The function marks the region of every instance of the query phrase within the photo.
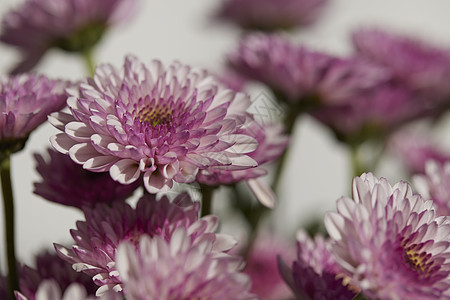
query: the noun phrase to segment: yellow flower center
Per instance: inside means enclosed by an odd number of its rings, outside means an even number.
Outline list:
[[[413,270],[417,271],[420,274],[424,274],[424,275],[428,274],[432,264],[429,259],[432,255],[425,253],[427,252],[418,252],[417,250],[413,249],[405,249],[405,260]]]
[[[138,117],[140,122],[142,123],[146,123],[150,124],[154,127],[161,124],[166,124],[170,122],[171,120],[172,115],[172,111],[167,108],[168,107],[161,106],[157,106],[155,107],[145,107],[138,112],[137,117]]]

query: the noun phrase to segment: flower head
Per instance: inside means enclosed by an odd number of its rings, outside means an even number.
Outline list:
[[[440,49],[414,38],[393,33],[373,28],[365,28],[355,32],[352,36],[353,43],[359,55],[365,56],[369,59],[390,69],[396,79],[414,90],[422,90],[430,89],[435,92],[448,94],[450,90],[448,83],[450,76],[450,52],[446,49]]]
[[[372,91],[367,93],[358,94],[344,102],[333,105],[324,106],[317,110],[311,113],[314,117],[332,129],[339,140],[343,141],[350,144],[358,144],[370,138],[384,138],[402,126],[414,120],[421,118],[429,117],[431,112],[428,99],[414,93],[403,86],[392,84],[385,84]]]
[[[294,45],[281,35],[251,34],[241,39],[238,49],[229,55],[229,60],[232,67],[237,71],[251,79],[259,81],[267,85],[279,96],[290,105],[294,104],[304,107],[314,107],[324,103],[338,103],[346,100],[356,94],[375,87],[389,79],[391,75],[384,69],[356,58],[345,59],[310,50],[305,47]]]
[[[20,150],[24,145],[26,140],[31,132],[47,120],[47,115],[51,113],[62,109],[65,105],[66,95],[64,90],[67,84],[66,82],[51,80],[41,75],[18,75],[20,76],[0,77],[0,110],[1,114],[0,119],[0,150],[3,151],[7,150],[13,152]]]
[[[71,284],[76,283],[82,286],[87,295],[94,295],[96,290],[96,286],[88,275],[83,273],[79,273],[72,269],[71,265],[57,256],[56,253],[52,254],[47,251],[36,256],[36,267],[34,268],[24,265],[20,271],[20,291],[23,296],[31,300],[36,298],[38,290],[43,282],[51,280],[56,284],[59,290],[63,292],[66,291]]]
[[[389,146],[406,167],[411,174],[422,174],[426,173],[426,165],[427,161],[432,160],[440,164],[450,161],[450,152],[446,151],[431,139],[428,132],[415,132],[403,130],[390,137]],[[424,197],[426,195],[421,193]]]
[[[437,214],[443,216],[450,216],[450,162],[442,163],[430,160],[425,164],[425,174],[417,175],[413,177],[416,188],[420,191],[423,196],[429,199],[432,199],[436,208]]]
[[[226,245],[218,242],[217,236],[211,233],[197,235],[190,229],[180,227],[173,232],[172,236],[166,239],[160,236],[153,237],[145,235],[141,238],[137,246],[127,241],[119,245],[116,257],[118,271],[123,281],[124,294],[127,299],[134,300],[207,299],[225,300],[230,299],[257,299],[249,291],[251,284],[250,279],[240,271],[243,265],[240,257],[229,255],[222,252],[230,249]]]
[[[76,243],[70,250],[56,244],[56,249],[60,257],[70,262],[77,271],[82,271],[93,277],[94,282],[101,287],[96,294],[100,294],[111,289],[118,291],[122,290],[122,278],[117,270],[115,258],[118,246],[125,241],[138,245],[142,235],[148,235],[152,238],[158,237],[164,240],[170,240],[178,228],[183,228],[187,230],[189,237],[192,242],[198,238],[212,235],[218,225],[217,218],[213,216],[207,216],[198,220],[198,203],[193,203],[186,194],[181,194],[175,199],[174,203],[170,203],[168,198],[164,197],[157,201],[153,195],[146,195],[141,198],[134,209],[124,202],[116,202],[109,206],[101,203],[97,205],[95,209],[85,209],[86,221],[77,223],[77,229],[70,231]],[[214,236],[216,244],[231,248],[235,242],[218,234]]]
[[[410,186],[405,181],[392,186],[384,178],[378,179],[370,173],[354,178],[352,199],[344,197],[337,201],[337,212],[329,212],[325,218],[325,224],[332,240],[332,250],[337,262],[349,278],[351,284],[360,288],[364,294],[371,298],[382,299],[447,299],[449,295],[450,281],[450,220],[446,217],[438,217],[432,201],[425,201],[419,194],[413,194]]]
[[[94,207],[98,202],[109,203],[127,199],[135,190],[139,186],[139,182],[137,181],[129,185],[123,185],[113,180],[108,173],[96,173],[85,170],[79,165],[72,161],[69,156],[57,152],[48,148],[49,159],[46,160],[42,155],[35,154],[37,165],[36,169],[42,178],[41,182],[34,183],[35,193],[50,201],[79,208],[85,207]]]
[[[261,30],[272,31],[282,29],[290,29],[311,24],[316,20],[327,1],[325,0],[223,0],[222,5],[217,14],[218,18],[235,24],[244,29],[251,30]]]
[[[22,51],[23,61],[13,69],[13,73],[27,72],[35,66],[48,49],[55,47],[68,51],[77,52],[83,52],[90,51],[101,38],[104,33],[111,25],[127,16],[135,5],[136,0],[99,0],[95,1],[85,0],[27,0],[23,4],[7,13],[2,22],[2,31],[0,35],[0,41],[16,47]]]
[[[248,96],[225,89],[206,71],[175,63],[166,68],[158,61],[153,61],[147,66],[134,57],[128,56],[125,61],[123,69],[119,70],[110,65],[103,65],[97,68],[95,76],[80,86],[81,94],[68,98],[68,105],[73,114],[58,113],[51,116],[50,121],[63,132],[51,138],[52,146],[62,153],[69,154],[72,159],[88,170],[98,172],[109,171],[112,178],[123,184],[129,184],[137,180],[143,174],[144,185],[150,193],[169,190],[174,182],[193,182],[198,171],[204,169],[236,170],[254,167],[258,164],[246,154],[253,151],[258,143],[253,137],[240,133],[241,128],[248,126],[254,121],[250,114],[245,112],[251,102]]]
[[[355,296],[355,292],[351,291],[348,287],[344,285],[344,281],[340,274],[341,270],[328,248],[330,240],[318,235],[312,240],[304,230],[297,233],[297,258],[292,264],[290,269],[280,257],[279,262],[280,272],[286,282],[300,299],[340,299],[342,300],[351,299]]]

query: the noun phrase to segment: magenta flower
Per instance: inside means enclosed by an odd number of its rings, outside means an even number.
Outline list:
[[[246,257],[246,265],[243,271],[245,273],[249,276],[252,282],[251,292],[259,296],[260,300],[271,300],[288,299],[292,298],[292,293],[284,282],[278,271],[277,255],[281,255],[287,259],[293,258],[294,248],[291,244],[273,235],[266,235],[258,237],[252,245],[250,251]]]
[[[259,30],[272,31],[282,29],[292,29],[296,27],[308,26],[316,20],[327,1],[325,0],[223,0],[222,5],[217,14],[217,18],[234,24],[244,29],[251,30]]]
[[[61,259],[56,254],[50,254],[49,252],[45,252],[36,256],[36,267],[34,268],[24,265],[20,271],[20,291],[23,296],[29,299],[35,299],[38,290],[40,286],[44,281],[51,280],[57,285],[59,290],[65,292],[72,283],[76,283],[81,285],[88,295],[94,295],[97,288],[90,276],[83,273],[76,272],[69,263]]]
[[[216,235],[212,233],[200,233],[195,231],[207,224],[203,224],[196,228],[188,228],[180,227],[175,230],[171,237],[151,236],[146,235],[142,236],[138,243],[125,242],[119,245],[116,257],[118,271],[123,281],[124,294],[126,299],[135,300],[206,299],[226,300],[231,299],[257,299],[249,291],[251,285],[250,278],[239,271],[243,268],[241,257],[233,256],[224,253],[234,244],[220,242]]]
[[[316,107],[322,104],[339,103],[346,100],[355,95],[371,89],[390,79],[390,74],[384,69],[355,58],[344,59],[328,55],[320,52],[312,51],[304,47],[292,44],[287,39],[280,35],[252,34],[242,38],[237,49],[229,55],[229,62],[236,71],[252,79],[263,83],[270,87],[279,98],[278,100],[286,101],[290,105],[294,105],[307,108]]]
[[[425,174],[426,161],[433,160],[440,164],[450,161],[450,152],[446,151],[441,147],[438,146],[430,137],[428,132],[414,132],[404,130],[406,131],[401,131],[392,136],[389,142],[389,147],[398,157],[406,167],[411,174]]]
[[[377,63],[389,68],[392,72],[394,77],[399,81],[415,91],[426,90],[430,90],[435,93],[448,95],[450,91],[448,83],[450,76],[450,49],[440,49],[417,39],[373,28],[366,28],[356,31],[352,36],[353,43],[358,53]]]
[[[325,106],[313,112],[312,115],[317,119],[332,129],[339,140],[356,145],[370,138],[384,138],[388,135],[402,126],[412,121],[430,116],[430,104],[427,99],[414,93],[402,86],[390,84],[380,86],[371,92],[359,94],[345,102],[334,105]]]
[[[0,109],[1,113],[0,120],[0,150],[14,152],[22,149],[30,133],[40,125],[46,121],[49,113],[61,110],[65,105],[66,95],[64,91],[67,85],[66,82],[51,80],[44,76],[32,75],[20,75],[0,78]]]
[[[54,47],[73,52],[88,52],[95,46],[109,27],[113,24],[128,16],[135,6],[135,0],[99,0],[95,1],[85,0],[27,0],[21,5],[7,13],[2,22],[0,40],[5,43],[16,47],[22,52],[23,58],[22,62],[13,69],[11,73],[21,73],[29,71],[38,63],[41,58],[50,48]]]
[[[425,174],[417,175],[413,177],[414,182],[416,187],[422,195],[428,199],[432,199],[436,208],[436,214],[443,216],[450,216],[450,162],[444,163],[440,163],[436,161],[429,161],[426,163]]]
[[[139,187],[139,182],[137,181],[129,185],[123,185],[113,180],[108,173],[96,173],[85,170],[79,165],[72,161],[69,156],[57,152],[48,148],[49,159],[46,159],[39,154],[35,154],[37,165],[36,169],[42,178],[42,181],[34,183],[35,188],[34,193],[41,196],[49,201],[79,208],[85,207],[94,207],[98,202],[111,203],[115,201],[123,201],[133,194],[134,190]]]
[[[59,245],[55,245],[58,255],[72,264],[75,270],[82,271],[91,276],[96,284],[101,286],[97,292],[97,296],[108,290],[122,291],[122,280],[120,274],[117,270],[115,258],[118,246],[126,240],[137,245],[143,234],[148,235],[153,238],[159,238],[169,241],[179,227],[187,230],[190,240],[194,243],[198,237],[200,242],[206,236],[214,236],[214,232],[218,224],[217,218],[213,216],[208,216],[198,219],[199,203],[193,203],[186,194],[180,194],[172,204],[165,196],[158,202],[153,195],[145,195],[139,201],[135,210],[124,202],[116,202],[109,206],[101,203],[97,205],[95,209],[85,209],[86,221],[77,223],[77,229],[70,231],[76,243],[71,250]],[[228,237],[217,234],[213,239],[217,247],[225,246],[230,248],[235,245]]]
[[[341,270],[328,248],[331,241],[318,235],[312,240],[307,233],[300,230],[297,234],[297,258],[292,264],[292,269],[283,261],[285,258],[279,258],[279,264],[280,272],[286,282],[295,294],[300,299],[310,300],[319,299],[341,300],[352,299],[356,296],[355,292],[351,290],[349,286],[344,285],[344,277]]]
[[[450,221],[448,217],[438,217],[432,201],[425,201],[419,194],[413,194],[410,186],[405,181],[392,186],[384,178],[378,179],[369,173],[353,179],[353,199],[343,197],[337,201],[337,212],[329,212],[325,218],[325,224],[332,240],[332,250],[337,262],[349,278],[351,284],[360,288],[364,294],[370,298],[379,299],[448,299],[450,295]]]
[[[51,138],[52,145],[59,151],[70,156],[75,162],[82,164],[85,169],[96,172],[110,171],[111,178],[123,184],[129,184],[139,179],[142,173],[146,189],[152,193],[166,191],[172,187],[173,182],[193,182],[198,171],[204,169],[236,170],[254,167],[258,164],[246,154],[253,151],[258,144],[252,136],[240,133],[241,129],[254,122],[251,116],[245,111],[250,104],[250,99],[245,95],[225,89],[211,76],[205,71],[175,63],[166,68],[158,61],[153,61],[147,66],[134,57],[128,56],[125,60],[123,69],[119,70],[110,65],[103,65],[97,68],[95,76],[80,86],[81,94],[69,98],[67,102],[72,114],[60,113],[54,114],[50,119],[53,125],[64,132]]]

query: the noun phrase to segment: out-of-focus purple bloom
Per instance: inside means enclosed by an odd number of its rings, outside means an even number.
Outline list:
[[[52,254],[48,252],[45,252],[36,256],[36,267],[34,268],[24,265],[20,270],[20,291],[24,296],[30,300],[35,300],[37,292],[41,283],[47,280],[53,280],[57,285],[59,289],[63,292],[73,283],[77,283],[84,287],[85,291],[90,295],[94,295],[97,287],[89,276],[83,273],[80,273],[73,270],[71,265],[57,256],[56,253]]]
[[[401,160],[411,174],[424,174],[427,161],[432,160],[441,165],[450,161],[450,151],[446,151],[440,147],[424,132],[414,132],[405,130],[397,133],[392,136],[389,141],[389,147]]]
[[[124,295],[128,300],[160,300],[183,299],[214,299],[218,300],[237,299],[257,299],[249,292],[251,284],[249,277],[240,272],[243,266],[241,257],[225,254],[233,245],[232,238],[223,236],[219,238],[213,232],[203,233],[195,231],[207,224],[197,224],[189,228],[180,227],[174,230],[173,234],[168,237],[143,235],[139,241],[134,243],[128,241],[120,244],[117,252],[116,259],[117,268],[122,279]]]
[[[301,230],[297,234],[297,260],[294,261],[291,269],[280,257],[279,262],[280,272],[286,282],[291,288],[295,295],[301,299],[310,300],[318,299],[341,300],[353,299],[356,294],[354,291],[350,290],[348,286],[344,285],[344,277],[341,270],[328,248],[330,241],[318,235],[312,240],[307,233]]]
[[[216,75],[216,76],[221,83],[226,87],[232,90],[238,92],[243,92],[245,87],[248,83],[248,78],[243,76],[240,74],[230,69],[228,69]]]
[[[76,94],[67,101],[72,114],[62,113],[53,114],[50,119],[53,125],[64,132],[50,138],[53,146],[62,153],[67,154],[76,162],[88,170],[96,172],[109,171],[112,178],[123,184],[129,184],[139,179],[142,173],[145,187],[151,193],[170,190],[174,182],[193,182],[198,171],[203,169],[234,170],[247,169],[257,166],[256,161],[246,154],[255,150],[257,143],[252,136],[241,133],[241,128],[248,126],[255,120],[246,111],[250,104],[248,96],[223,88],[216,79],[204,70],[189,67],[176,62],[166,68],[158,61],[152,61],[149,65],[145,65],[136,58],[129,55],[125,60],[124,66],[120,71],[108,64],[98,66],[95,77],[80,85],[80,95]]]
[[[66,82],[55,80],[51,80],[44,76],[32,75],[21,75],[17,76],[0,77],[0,150],[14,152],[20,150],[24,145],[26,140],[31,132],[47,120],[47,115],[53,112],[61,110],[65,106],[65,102],[67,97],[64,90],[68,86]]]
[[[390,73],[384,69],[357,58],[340,58],[315,51],[293,44],[281,35],[251,34],[242,38],[237,49],[229,55],[229,62],[236,71],[254,80],[262,82],[272,89],[281,101],[286,101],[290,106],[294,105],[305,109],[331,103],[339,103],[346,100],[359,93],[369,90],[390,79]]]
[[[27,0],[23,4],[7,13],[2,22],[2,31],[0,35],[0,41],[16,47],[22,52],[23,58],[22,62],[13,69],[11,73],[19,73],[26,72],[33,68],[50,48],[57,47],[66,51],[77,52],[83,52],[90,51],[98,42],[106,30],[113,24],[127,17],[134,8],[136,0],[98,0],[94,1],[88,0]]]
[[[15,293],[17,300],[96,300],[94,299],[103,300],[122,300],[122,295],[118,293],[114,292],[110,292],[106,294],[101,297],[96,297],[87,293],[84,286],[78,283],[73,283],[68,286],[66,290],[62,290],[56,281],[52,279],[48,279],[41,282],[37,290],[36,295],[30,298],[17,291]]]
[[[256,178],[267,174],[267,172],[261,165],[275,160],[280,156],[288,145],[289,139],[287,135],[283,134],[284,128],[278,124],[267,124],[263,125],[253,122],[251,125],[241,130],[242,134],[253,136],[258,143],[258,147],[253,151],[247,154],[258,163],[258,167],[244,170],[209,170],[211,169],[200,170],[197,175],[196,181],[202,184],[213,186],[227,185],[236,183],[244,180],[248,182],[250,187],[261,203],[269,207],[273,207],[274,203],[274,197],[266,186]]]
[[[370,173],[354,178],[353,189],[353,199],[343,197],[337,201],[337,212],[329,212],[325,218],[325,224],[332,241],[331,250],[339,264],[349,278],[351,284],[360,288],[364,294],[370,298],[383,300],[392,299],[450,299],[450,221],[448,216],[438,217],[431,200],[425,201],[419,194],[413,194],[411,187],[404,181],[392,186],[384,178],[378,179]]]
[[[72,230],[71,233],[76,243],[71,250],[59,245],[55,245],[58,255],[72,264],[75,270],[84,272],[91,276],[96,284],[101,286],[97,291],[97,295],[101,294],[108,290],[122,291],[122,280],[116,266],[115,258],[118,246],[125,241],[137,245],[142,236],[146,234],[153,238],[158,237],[167,241],[171,240],[177,228],[184,228],[188,233],[189,238],[194,244],[198,237],[200,243],[206,236],[213,236],[218,224],[216,216],[208,216],[198,219],[199,203],[193,203],[186,194],[181,194],[172,203],[164,196],[158,202],[153,195],[144,195],[139,201],[135,209],[124,202],[116,202],[109,206],[101,203],[97,205],[95,209],[85,209],[86,221],[77,223],[77,230]],[[230,245],[229,237],[215,234],[215,247],[221,247],[221,245]],[[215,252],[218,256],[221,250]],[[231,243],[230,248],[235,244]]]
[[[366,57],[370,60],[389,68],[392,72],[395,79],[406,85],[414,91],[428,90],[434,93],[450,95],[450,87],[448,83],[450,79],[450,49],[440,49],[427,44],[425,42],[418,39],[389,32],[374,28],[364,28],[353,33],[352,38],[354,46],[359,54]]]
[[[426,164],[425,174],[413,176],[413,179],[416,187],[421,194],[425,197],[433,200],[438,215],[445,216],[450,216],[450,162],[445,163],[445,164],[434,161],[428,161]]]
[[[217,18],[223,20],[227,21],[247,30],[256,30],[273,31],[283,29],[292,29],[296,27],[301,27],[309,25],[318,19],[319,15],[327,1],[325,0],[223,0],[222,5],[217,14]]]
[[[137,181],[129,185],[124,185],[114,181],[108,173],[96,173],[85,170],[79,165],[72,161],[69,156],[60,153],[48,148],[49,159],[46,159],[39,154],[35,154],[37,165],[36,169],[42,178],[42,181],[34,183],[35,188],[34,193],[50,201],[79,208],[86,207],[93,207],[98,203],[111,203],[115,201],[122,201],[131,196],[135,189],[139,187],[139,182]]]
[[[430,116],[430,112],[427,99],[417,95],[405,87],[392,84],[385,84],[370,92],[357,95],[346,102],[335,105],[328,105],[311,113],[314,117],[332,129],[339,140],[352,144],[358,144],[370,138],[382,138],[409,122],[422,118]]]
[[[259,237],[255,240],[246,256],[246,265],[243,271],[250,276],[252,283],[252,287],[251,291],[260,297],[261,300],[272,300],[288,299],[292,297],[292,293],[284,282],[278,271],[277,256],[279,255],[287,259],[292,259],[294,256],[294,247],[286,241],[273,235],[265,233],[265,235]]]

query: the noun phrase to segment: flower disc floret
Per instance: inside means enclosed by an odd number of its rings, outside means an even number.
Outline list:
[[[67,101],[72,114],[60,113],[52,115],[50,121],[63,132],[51,138],[51,143],[59,151],[68,155],[86,169],[96,172],[109,171],[112,178],[123,184],[128,184],[137,180],[142,173],[146,189],[152,193],[169,190],[175,182],[192,182],[200,169],[212,168],[235,170],[248,169],[257,165],[256,161],[246,154],[255,150],[257,142],[252,136],[240,133],[240,129],[254,122],[252,116],[245,111],[251,103],[248,96],[224,88],[211,76],[205,70],[192,68],[176,62],[166,68],[158,61],[152,61],[149,65],[145,65],[136,58],[128,55],[121,71],[108,64],[99,66],[94,77],[81,85],[79,94],[75,93]]]

